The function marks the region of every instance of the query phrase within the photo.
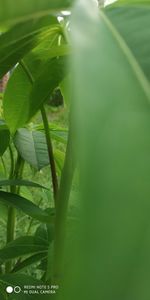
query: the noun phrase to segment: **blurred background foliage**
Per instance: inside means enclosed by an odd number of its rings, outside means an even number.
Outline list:
[[[62,300],[100,300],[147,300],[150,296],[150,267],[149,263],[150,243],[149,233],[150,187],[149,179],[150,169],[150,84],[150,60],[149,56],[150,44],[150,1],[122,0],[114,1],[72,0],[0,0],[0,111],[0,277],[0,299],[5,300],[35,299],[35,296],[25,296],[22,291],[19,295],[6,295],[6,288],[8,284],[12,286],[18,285],[22,287],[27,284],[59,284],[59,290],[53,299]],[[51,299],[52,295],[39,295],[39,299]]]

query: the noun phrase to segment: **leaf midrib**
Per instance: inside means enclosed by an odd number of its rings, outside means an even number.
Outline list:
[[[133,71],[134,74],[137,79],[147,98],[150,104],[150,85],[148,80],[138,62],[136,58],[128,46],[126,42],[120,34],[116,28],[104,12],[105,11],[100,10],[100,15],[108,28],[117,42],[120,48],[124,54]]]
[[[16,41],[14,41],[13,40],[12,45],[11,44],[10,42],[7,46],[8,49],[11,46],[14,46],[15,44],[19,42],[19,43],[24,41],[25,40],[26,42],[20,45],[17,49],[17,51],[23,48],[27,45],[32,41],[34,36],[37,34],[37,35],[41,33],[41,37],[39,38],[42,38],[41,43],[44,39],[45,41],[45,35],[47,38],[47,34],[49,36],[54,34],[55,32],[55,28],[54,31],[52,29],[48,29],[48,30],[44,32],[44,36],[42,31],[39,31],[33,32],[21,38]],[[9,53],[4,56],[0,61],[0,63],[4,63],[2,62],[4,61],[8,58],[15,53],[16,53],[16,49],[14,47],[11,52],[10,50]],[[29,39],[26,41],[27,38],[31,38]],[[56,31],[57,33],[57,30]]]

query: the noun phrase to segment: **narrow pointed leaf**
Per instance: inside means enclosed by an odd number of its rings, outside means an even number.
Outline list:
[[[34,254],[33,256],[28,257],[28,258],[23,260],[19,263],[13,268],[12,273],[15,273],[32,265],[40,261],[44,261],[42,260],[46,259],[47,255],[46,251],[45,253],[41,252],[43,253]]]
[[[18,195],[6,192],[0,191],[0,202],[4,203],[6,205],[12,206],[19,210],[20,210],[31,217],[36,219],[40,221],[45,223],[50,222],[50,218],[48,214],[33,203],[30,201]]]
[[[0,260],[1,264],[5,261],[6,261],[20,257],[29,255],[35,253],[47,252],[48,247],[47,249],[46,245],[41,244],[36,242],[35,244],[35,240],[34,237],[30,236],[23,236],[9,243],[2,249],[0,249]]]
[[[33,187],[38,188],[47,189],[47,188],[37,183],[31,181],[20,179],[12,179],[10,180],[0,180],[0,185],[1,187],[6,186],[22,186]]]

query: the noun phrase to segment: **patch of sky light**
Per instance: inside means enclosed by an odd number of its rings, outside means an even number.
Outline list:
[[[104,2],[104,6],[110,5],[111,4],[117,1],[118,0],[105,0]]]
[[[63,11],[60,13],[64,16],[68,16],[72,13],[69,11]]]
[[[63,18],[66,17],[72,14],[71,13],[70,11],[61,11],[61,15],[59,16],[58,17],[58,21],[61,22],[65,19]]]

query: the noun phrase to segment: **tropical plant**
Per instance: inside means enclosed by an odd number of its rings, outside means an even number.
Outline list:
[[[103,1],[87,0],[29,0],[0,0],[0,78],[12,71],[2,99],[2,117],[0,123],[0,154],[5,176],[0,181],[0,200],[2,212],[7,216],[6,235],[6,243],[0,250],[0,299],[34,299],[34,295],[24,294],[24,287],[28,285],[52,285],[60,288],[56,295],[38,295],[40,299],[54,297],[59,300],[93,299],[120,300],[147,300],[150,294],[149,277],[149,252],[150,248],[149,229],[150,187],[149,183],[150,165],[150,122],[149,47],[150,1],[120,0],[109,6],[102,7]],[[47,103],[60,91],[67,109],[68,128],[49,121]],[[50,181],[46,185],[23,177],[27,164],[39,173],[47,167],[50,174]],[[41,189],[43,206],[22,194],[22,187],[32,187],[32,190]],[[75,200],[77,209],[73,213],[68,210],[73,178],[78,182],[79,191]],[[28,216],[26,235],[17,234],[21,216]],[[9,286],[21,286],[22,292],[8,295],[5,288]],[[31,265],[40,271],[36,276],[30,270]],[[11,161],[8,175],[7,161]],[[46,193],[49,202],[43,201]],[[41,114],[42,123],[38,120]]]

